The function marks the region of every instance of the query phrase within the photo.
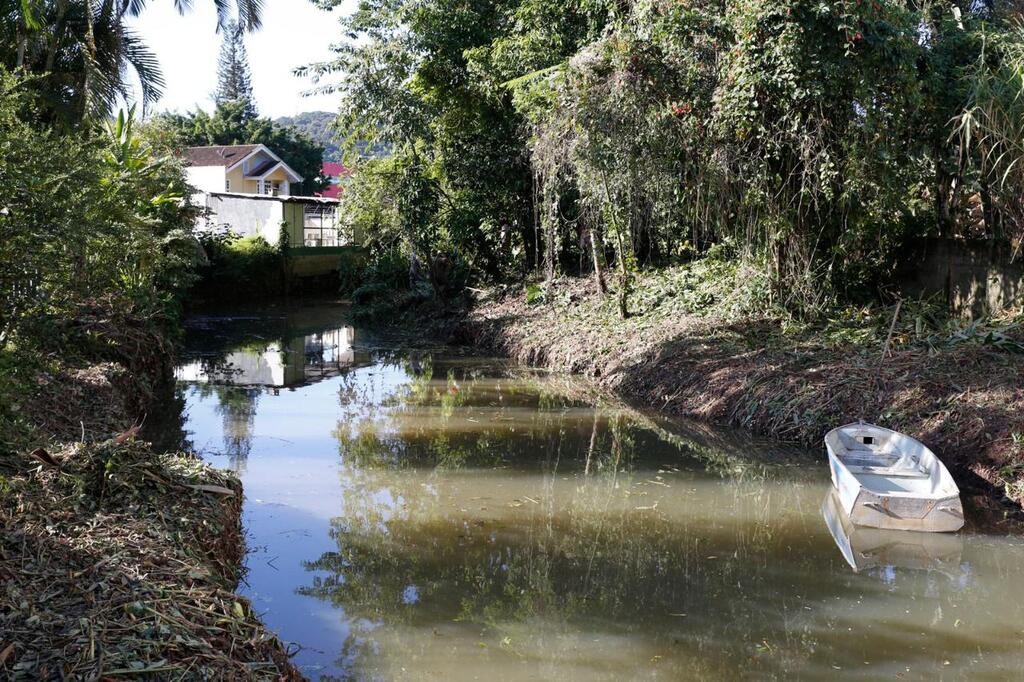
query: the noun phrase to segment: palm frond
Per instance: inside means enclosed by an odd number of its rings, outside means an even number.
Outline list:
[[[122,36],[123,50],[126,62],[132,67],[138,77],[141,88],[143,109],[160,99],[164,90],[165,82],[159,66],[159,62],[156,56],[142,40],[140,36],[131,31],[125,30]]]
[[[140,15],[147,5],[147,0],[122,0],[121,11],[129,16],[136,17]]]
[[[238,16],[238,23],[244,30],[251,31],[257,30],[262,27],[263,0],[235,0]],[[220,2],[223,0],[215,0],[215,2]]]

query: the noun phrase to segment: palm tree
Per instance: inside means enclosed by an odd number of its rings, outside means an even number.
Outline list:
[[[218,22],[218,29],[224,28],[233,21],[233,14],[237,15],[237,23],[245,32],[260,29],[263,0],[213,0],[217,12]],[[123,12],[131,16],[137,16],[146,6],[148,0],[121,0]],[[193,6],[193,0],[173,0],[175,7],[181,15],[191,10]]]
[[[127,98],[130,93],[130,72],[138,77],[144,107],[160,98],[164,84],[156,58],[137,34],[126,27],[124,18],[137,16],[145,9],[147,0],[0,0],[0,64],[13,71],[34,76],[32,87],[40,96],[42,106],[50,117],[73,125],[79,121],[108,116],[119,97]],[[218,30],[233,20],[233,9],[243,30],[259,29],[263,0],[213,0],[218,13]],[[173,0],[178,11],[184,13],[191,9],[193,0]]]

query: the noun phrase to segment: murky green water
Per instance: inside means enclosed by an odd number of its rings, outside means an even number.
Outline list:
[[[403,352],[382,347],[344,324],[343,309],[321,308],[193,320],[183,378],[183,432],[212,463],[239,471],[246,489],[245,519],[251,552],[244,589],[271,628],[298,651],[294,660],[311,679],[575,680],[792,678],[1021,679],[1024,675],[1024,543],[997,535],[928,536],[851,531],[829,509],[827,472],[822,453],[795,453],[703,427],[657,421],[621,406],[594,404],[583,384],[495,361],[440,352]]]

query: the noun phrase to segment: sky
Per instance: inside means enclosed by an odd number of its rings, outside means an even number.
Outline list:
[[[302,93],[312,87],[310,80],[297,78],[291,72],[295,67],[332,58],[330,45],[343,37],[337,20],[355,6],[355,0],[348,0],[332,12],[323,11],[307,0],[264,0],[263,26],[258,32],[247,35],[246,44],[252,76],[254,94],[260,114],[274,118],[309,111],[336,111],[337,96],[327,95],[303,98]],[[217,80],[216,74],[221,38],[216,32],[216,16],[213,0],[194,0],[192,11],[183,17],[175,11],[173,0],[151,0],[141,16],[131,21],[132,26],[158,58],[166,84],[163,97],[151,110],[186,112],[197,108],[212,109]]]

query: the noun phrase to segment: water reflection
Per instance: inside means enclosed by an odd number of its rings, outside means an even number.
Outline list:
[[[226,386],[207,386],[217,397],[217,411],[222,417],[224,437],[224,454],[228,456],[231,469],[237,472],[241,470],[251,451],[251,441],[254,422],[261,390],[257,388]]]
[[[356,364],[357,357],[353,347],[355,336],[353,327],[341,327],[277,341],[267,342],[257,340],[222,353],[199,356],[176,369],[176,378],[180,381],[195,383],[228,384],[238,386],[258,386],[276,388],[290,388],[338,376],[346,369]]]
[[[864,571],[889,582],[893,581],[897,572],[903,570],[936,571],[957,580],[966,579],[970,569],[960,563],[965,543],[961,535],[952,533],[933,533],[887,530],[855,526],[844,512],[834,490],[830,490],[822,504],[822,515],[831,534],[844,558],[854,571]]]
[[[718,679],[839,676],[868,679],[899,676],[910,679],[1016,678],[1024,662],[1024,605],[1013,596],[1024,574],[1024,546],[1009,537],[953,536],[961,545],[938,548],[846,530],[821,504],[830,483],[820,455],[809,458],[709,430],[656,420],[618,404],[605,405],[574,382],[482,359],[355,348],[350,363],[334,375],[284,391],[260,388],[248,403],[216,393],[226,387],[195,384],[186,393],[189,429],[196,444],[227,451],[246,438],[246,524],[251,536],[247,592],[272,629],[303,647],[295,660],[313,679]],[[305,329],[302,356],[326,357]],[[322,348],[341,345],[326,337]]]

